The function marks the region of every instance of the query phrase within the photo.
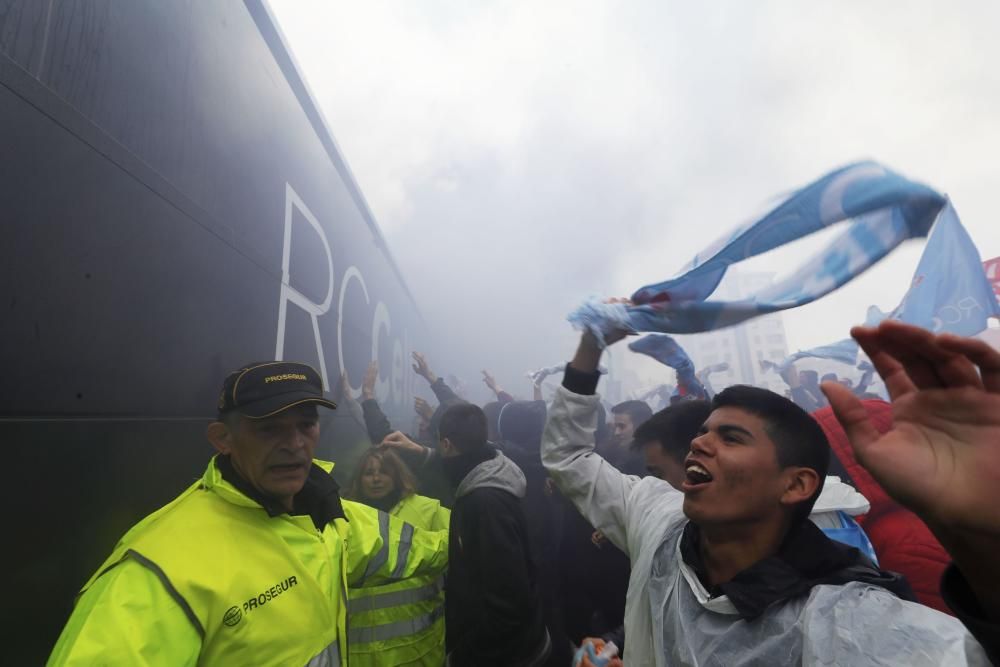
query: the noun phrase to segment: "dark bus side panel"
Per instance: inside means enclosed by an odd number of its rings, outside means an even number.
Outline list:
[[[333,388],[344,370],[356,389],[371,358],[380,361],[379,399],[398,423],[409,419],[413,379],[406,359],[424,336],[420,317],[360,192],[263,5],[257,2],[66,1],[0,0],[0,209],[4,218],[0,262],[5,309],[0,328],[4,380],[0,385],[0,442],[9,471],[3,494],[14,523],[5,540],[4,562],[11,579],[5,625],[14,638],[4,653],[8,664],[41,664],[69,613],[73,596],[131,524],[177,494],[201,474],[211,452],[204,438],[224,373],[250,361],[280,357],[313,363]],[[363,444],[363,429],[345,411],[324,415],[320,456],[337,460],[341,479]]]

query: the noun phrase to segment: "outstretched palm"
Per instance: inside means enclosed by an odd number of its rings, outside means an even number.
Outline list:
[[[981,341],[946,335],[936,336],[922,329],[890,320],[876,328],[857,328],[851,331],[884,380],[892,401],[894,428],[881,436],[869,421],[864,407],[850,390],[837,383],[825,383],[823,389],[851,441],[858,460],[893,497],[931,523],[946,529],[1000,535],[1000,511],[982,499],[996,496],[1000,489],[1000,354]]]

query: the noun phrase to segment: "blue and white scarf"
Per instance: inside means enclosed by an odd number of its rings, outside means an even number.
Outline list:
[[[592,331],[599,339],[612,330],[635,332],[695,333],[727,327],[757,316],[807,304],[842,286],[872,266],[908,238],[925,237],[947,200],[942,195],[872,162],[862,162],[836,170],[793,194],[762,218],[742,226],[710,246],[685,266],[678,277],[640,288],[631,296],[632,305],[606,303],[591,298],[567,317],[578,328]],[[729,266],[779,247],[845,220],[853,220],[846,230],[827,247],[785,279],[745,299],[729,301],[709,301]]]
[[[650,334],[631,342],[628,346],[632,351],[650,356],[675,371],[677,380],[677,386],[673,395],[688,398],[708,399],[708,393],[696,374],[694,364],[687,353],[673,337],[663,334]]]

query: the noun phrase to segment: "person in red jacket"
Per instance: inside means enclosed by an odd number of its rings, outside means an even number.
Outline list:
[[[856,487],[870,502],[871,510],[858,521],[867,534],[878,556],[880,567],[905,575],[920,603],[952,615],[940,592],[940,580],[951,558],[927,526],[913,513],[894,501],[864,468],[857,462],[846,434],[836,419],[830,406],[812,412],[813,417],[820,424],[835,455]],[[881,434],[892,429],[891,405],[881,400],[863,400],[863,404],[872,422]]]

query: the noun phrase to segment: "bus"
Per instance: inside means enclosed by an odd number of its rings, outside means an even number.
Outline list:
[[[150,0],[1,0],[0,7],[0,198],[5,241],[0,245],[3,292],[0,440],[4,454],[4,498],[10,511],[3,555],[8,581],[5,664],[43,664],[71,610],[75,595],[131,524],[170,500],[201,475],[212,452],[205,437],[226,373],[254,360],[284,359],[312,363],[335,398],[343,382],[357,392],[369,361],[380,364],[376,396],[393,421],[410,418],[414,377],[407,360],[427,337],[418,309],[363,196],[264,0],[193,2]],[[319,457],[336,461],[335,475],[342,481],[366,443],[363,423],[344,409],[322,415]]]

